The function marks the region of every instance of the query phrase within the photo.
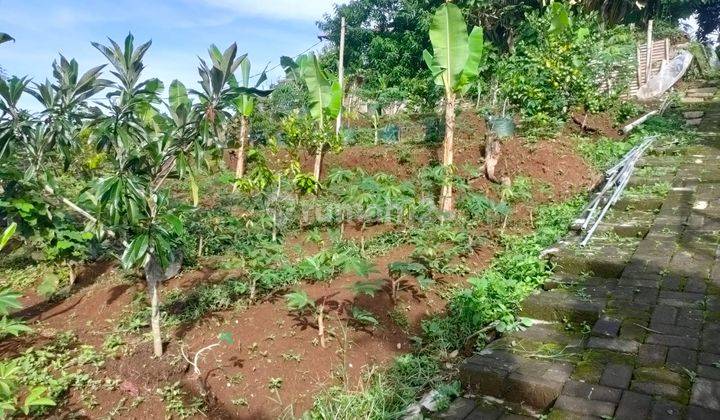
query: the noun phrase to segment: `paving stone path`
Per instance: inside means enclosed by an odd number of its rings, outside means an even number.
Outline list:
[[[537,321],[527,330],[506,335],[463,363],[459,371],[467,395],[456,400],[440,419],[507,419],[545,416],[550,419],[600,418],[631,419],[720,419],[720,92],[712,85],[698,88],[702,101],[693,99],[684,104],[687,112],[703,112],[689,117],[702,135],[700,142],[682,146],[669,141],[657,144],[639,163],[625,198],[612,209],[588,247],[580,248],[575,238],[566,239],[552,258],[556,266],[555,275],[542,292],[531,296],[523,303],[521,314]],[[691,89],[685,96],[695,98]]]

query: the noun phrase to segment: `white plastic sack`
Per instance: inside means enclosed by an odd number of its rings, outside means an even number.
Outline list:
[[[681,79],[691,65],[694,56],[689,51],[680,50],[677,56],[668,61],[663,61],[661,68],[658,74],[652,76],[646,84],[640,87],[637,93],[637,97],[641,100],[649,100],[660,96],[668,90]]]
[[[720,69],[720,58],[717,53],[714,44],[704,44],[705,50],[708,57],[709,64],[712,69]]]

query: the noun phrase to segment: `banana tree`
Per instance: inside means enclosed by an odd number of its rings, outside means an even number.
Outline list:
[[[439,206],[442,212],[452,212],[453,208],[451,175],[453,168],[453,147],[455,124],[455,112],[458,96],[466,93],[478,76],[478,69],[483,53],[483,31],[478,27],[474,27],[468,36],[467,25],[458,6],[448,2],[439,7],[435,13],[430,26],[429,35],[433,49],[433,54],[426,50],[423,54],[426,63],[435,78],[435,84],[444,88],[445,96],[445,133],[442,162],[446,174],[443,183],[440,198]]]
[[[338,145],[339,138],[326,123],[334,121],[341,110],[343,93],[338,80],[331,80],[327,73],[322,69],[317,57],[314,53],[301,56],[297,61],[300,76],[304,82],[309,92],[309,105],[310,113],[317,125],[318,132],[310,141],[311,146],[315,149],[315,158],[313,175],[316,182],[320,182],[324,152],[329,145]]]
[[[230,80],[230,84],[235,90],[237,97],[234,104],[237,111],[237,116],[240,120],[240,133],[238,141],[238,148],[236,152],[236,160],[237,158],[235,177],[238,179],[243,177],[245,173],[246,148],[248,144],[249,130],[249,119],[252,115],[254,111],[257,97],[267,97],[273,90],[260,90],[259,87],[267,80],[266,71],[262,72],[252,88],[250,85],[250,73],[251,65],[249,59],[245,58],[240,65],[241,84],[239,84],[233,79]],[[233,185],[233,192],[237,188],[236,184]]]

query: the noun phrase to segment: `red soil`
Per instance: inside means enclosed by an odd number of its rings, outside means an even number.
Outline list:
[[[297,416],[310,407],[319,391],[332,385],[359,386],[362,371],[387,363],[397,356],[410,351],[412,337],[419,334],[421,320],[431,314],[443,311],[446,303],[441,295],[447,288],[466,280],[458,276],[438,279],[439,285],[426,293],[410,282],[404,284],[395,303],[386,289],[373,297],[356,297],[347,289],[360,277],[346,273],[328,283],[299,285],[313,300],[325,298],[330,310],[326,320],[328,342],[326,349],[319,346],[316,320],[310,317],[298,317],[288,312],[282,292],[245,309],[211,314],[196,324],[175,330],[163,359],[152,359],[150,344],[139,336],[126,336],[131,353],[108,362],[98,375],[123,381],[117,391],[98,390],[95,394],[98,404],[94,409],[84,408],[78,391],[72,391],[68,404],[57,410],[61,416],[73,414],[96,418],[104,416],[126,397],[128,411],[122,411],[122,418],[158,418],[165,415],[165,405],[155,391],[178,380],[189,393],[198,394],[204,387],[209,395],[209,418],[275,418],[282,414]],[[34,295],[24,301],[26,308],[20,314],[30,319],[39,333],[21,340],[11,340],[0,348],[0,355],[11,355],[30,345],[42,344],[59,331],[74,330],[81,342],[100,347],[136,294],[143,291],[142,281],[132,284],[108,280],[117,276],[109,265],[86,272],[73,294],[61,302],[49,303]],[[551,189],[534,191],[534,203],[566,198],[593,185],[597,175],[575,152],[568,140],[544,141],[529,145],[519,139],[511,139],[503,143],[498,175],[514,178],[521,175],[549,185]],[[360,167],[369,172],[389,172],[403,178],[410,177],[433,158],[435,150],[411,148],[411,162],[399,165],[396,146],[350,147],[338,155],[329,155],[326,166]],[[482,161],[484,121],[467,116],[460,125],[456,155],[457,168],[480,167]],[[233,345],[223,344],[207,353],[200,361],[201,377],[196,378],[179,356],[181,342],[192,355],[199,349],[215,342],[220,332],[230,332],[235,341]],[[174,288],[189,289],[199,283],[218,281],[228,273],[202,268],[170,281],[163,287],[164,294]],[[407,258],[414,248],[406,244],[373,261],[377,270],[368,277],[372,280],[388,281],[387,264]],[[353,305],[371,311],[380,323],[376,328],[347,328],[347,311]],[[476,250],[464,263],[474,271],[482,270],[493,257],[496,248],[490,245]],[[300,245],[305,256],[320,250],[301,234],[286,241],[289,247]],[[470,185],[492,196],[497,196],[497,188],[482,178],[475,178]],[[510,222],[522,227],[531,216],[530,208],[519,206]],[[387,231],[389,226],[372,226],[366,232],[368,237]],[[347,225],[345,237],[356,238],[360,235],[352,225]],[[269,389],[271,378],[282,378],[280,389]],[[145,402],[131,409],[129,403],[138,394]],[[407,318],[407,327],[398,325],[398,318]]]

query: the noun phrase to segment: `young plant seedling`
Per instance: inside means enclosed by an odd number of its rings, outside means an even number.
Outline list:
[[[325,330],[324,320],[325,315],[325,297],[322,298],[319,304],[312,300],[305,291],[295,291],[286,295],[287,305],[288,309],[302,316],[312,314],[315,316],[318,327],[318,335],[322,349],[326,347]]]
[[[412,277],[416,278],[421,288],[424,289],[432,283],[432,279],[428,274],[427,268],[422,264],[414,262],[393,262],[388,265],[388,271],[390,275],[391,291],[391,297],[394,303],[397,301],[397,296],[402,281],[407,277]]]
[[[383,289],[383,281],[379,280],[374,281],[360,281],[356,282],[347,288],[356,295],[366,295],[372,297],[379,291]]]
[[[353,306],[350,310],[350,314],[353,321],[362,326],[370,326],[374,327],[378,325],[379,322],[372,312],[363,309],[359,307]]]

